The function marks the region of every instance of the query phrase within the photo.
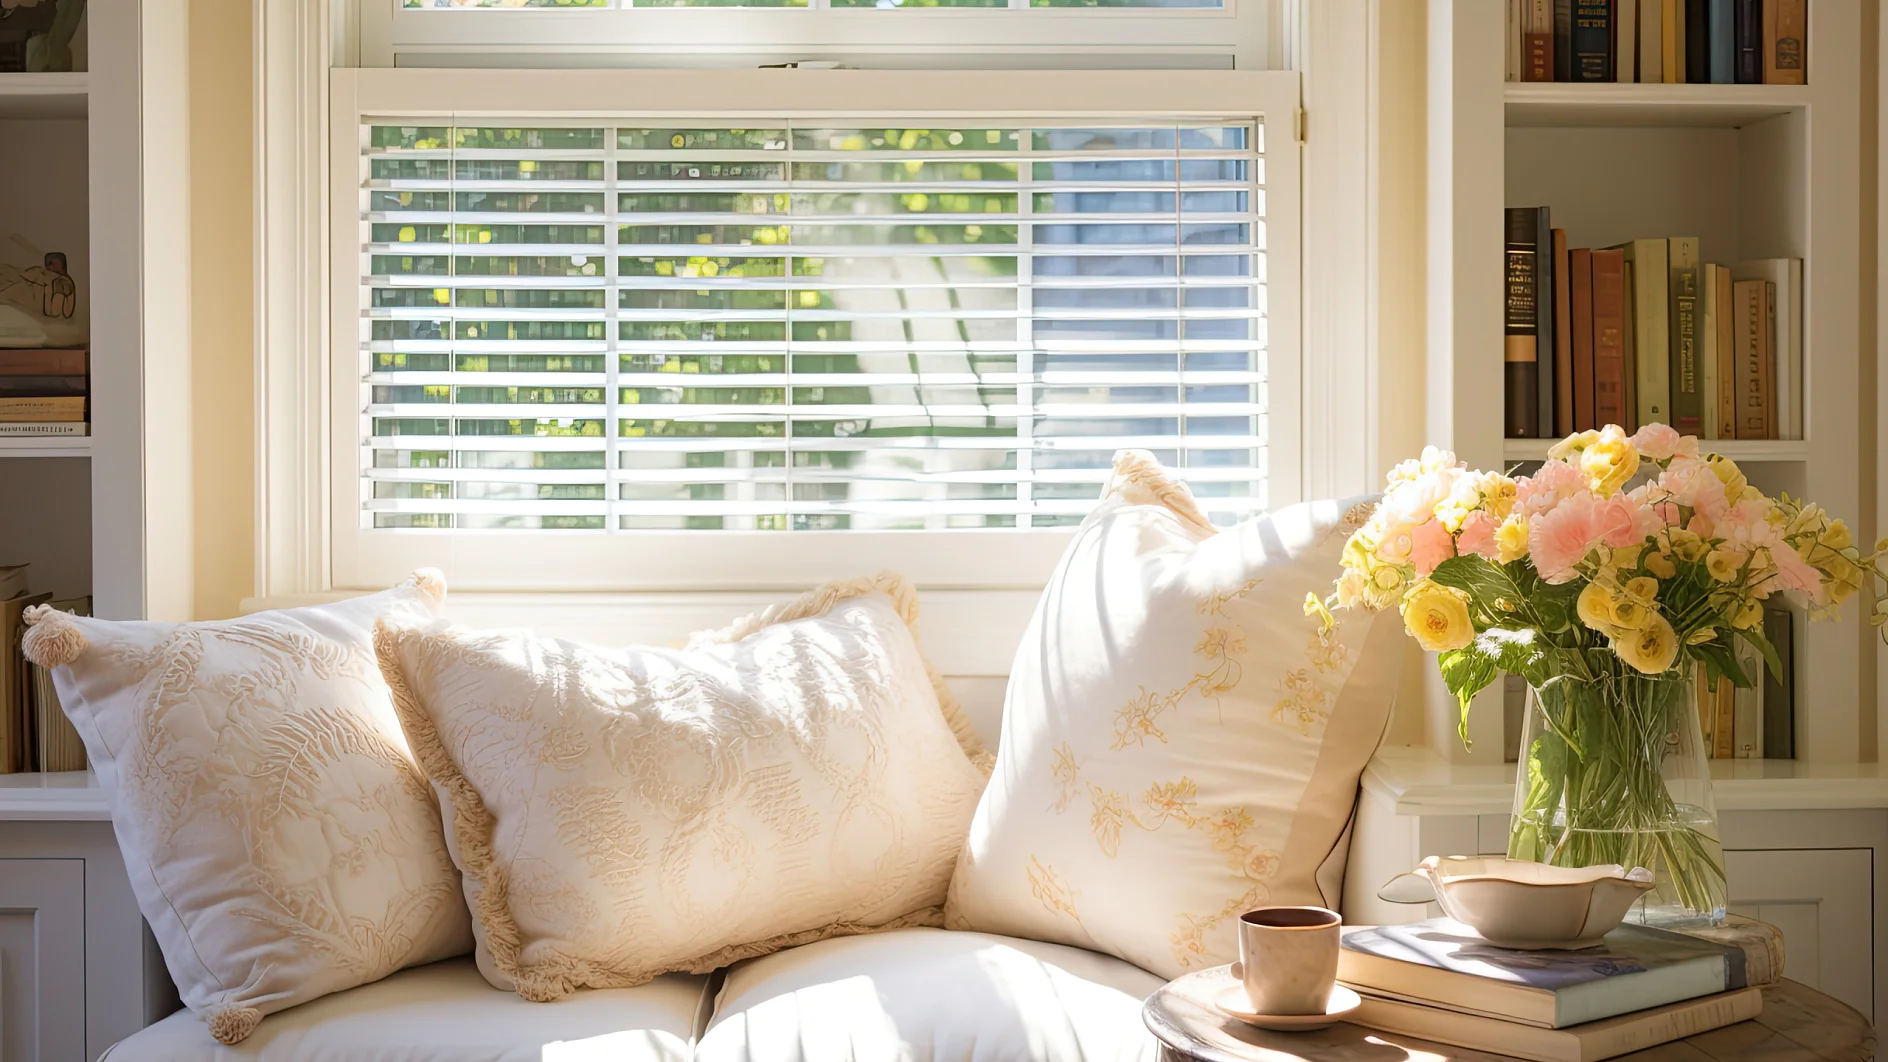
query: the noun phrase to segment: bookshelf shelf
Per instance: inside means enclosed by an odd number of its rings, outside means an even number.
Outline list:
[[[0,437],[0,459],[29,457],[34,458],[62,457],[89,458],[92,452],[92,438],[88,436],[43,438],[37,437],[12,438]]]
[[[1808,86],[1762,85],[1670,85],[1538,83],[1508,83],[1504,85],[1505,124],[1511,128],[1538,127],[1655,127],[1738,128],[1805,108],[1811,99]]]
[[[0,73],[0,119],[82,118],[87,116],[89,100],[88,74],[82,72],[69,73]]]
[[[1804,440],[1703,440],[1700,447],[1706,452],[1721,454],[1741,463],[1798,462],[1807,460],[1810,452],[1808,442]],[[1547,439],[1505,439],[1502,445],[1503,460],[1509,462],[1536,462],[1545,460],[1548,451],[1555,441]]]

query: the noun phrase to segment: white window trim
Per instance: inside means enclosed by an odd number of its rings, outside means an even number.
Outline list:
[[[336,591],[329,541],[328,209],[329,67],[337,56],[353,59],[354,45],[344,30],[348,0],[326,5],[287,0],[259,0],[255,30],[256,70],[257,406],[256,604]],[[1374,407],[1374,286],[1357,282],[1374,266],[1372,223],[1345,224],[1369,214],[1370,192],[1378,183],[1373,152],[1358,153],[1348,139],[1332,137],[1333,151],[1321,151],[1314,137],[1303,158],[1305,229],[1331,237],[1302,243],[1304,289],[1300,304],[1330,307],[1329,312],[1305,313],[1302,392],[1298,437],[1301,455],[1325,455],[1298,468],[1306,496],[1345,494],[1369,489],[1377,474],[1369,416]],[[1340,35],[1360,23],[1375,31],[1375,0],[1320,0],[1300,22],[1287,16],[1283,39],[1308,67],[1303,90],[1324,129],[1363,128],[1371,113],[1371,83],[1353,79],[1360,50],[1366,72],[1374,42]],[[780,570],[755,590],[777,585],[805,586],[819,577],[812,571]],[[552,591],[555,586],[520,583],[513,591]],[[908,546],[890,556],[892,567],[908,560]],[[871,559],[855,553],[856,570]],[[1212,76],[1193,72],[1166,79]]]

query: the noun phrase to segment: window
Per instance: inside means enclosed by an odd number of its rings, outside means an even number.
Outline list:
[[[337,459],[336,532],[360,561],[445,550],[516,567],[520,548],[547,561],[595,553],[602,573],[648,563],[647,546],[724,541],[723,556],[825,557],[850,570],[890,532],[917,532],[942,551],[1002,549],[989,570],[1038,569],[1097,498],[1116,448],[1145,447],[1181,471],[1213,518],[1228,524],[1296,490],[1290,472],[1279,491],[1276,399],[1296,402],[1294,352],[1276,357],[1277,270],[1268,223],[1281,195],[1295,200],[1295,156],[1280,182],[1279,135],[1261,112],[940,119],[807,113],[768,117],[396,118],[362,107],[337,122],[337,212],[337,289],[354,312],[337,308]]]

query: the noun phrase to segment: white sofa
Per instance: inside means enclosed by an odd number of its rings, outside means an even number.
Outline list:
[[[897,1062],[1122,1062],[1157,1058],[1157,1046],[1140,1022],[1141,1002],[1162,980],[1121,960],[1069,947],[977,933],[907,929],[815,943],[736,965],[703,978],[671,975],[639,988],[585,991],[554,1003],[532,1003],[487,985],[468,956],[417,968],[271,1016],[251,1037],[233,1048],[217,1044],[197,1016],[182,1010],[119,1043],[104,1056],[110,1062],[363,1062]]]

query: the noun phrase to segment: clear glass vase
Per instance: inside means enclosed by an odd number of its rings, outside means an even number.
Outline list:
[[[1651,870],[1657,883],[1627,916],[1634,921],[1663,926],[1714,924],[1723,920],[1727,901],[1722,850],[1691,667],[1685,666],[1651,677],[1610,662],[1600,667],[1571,669],[1528,689],[1508,855],[1512,858],[1576,867],[1616,863]]]

